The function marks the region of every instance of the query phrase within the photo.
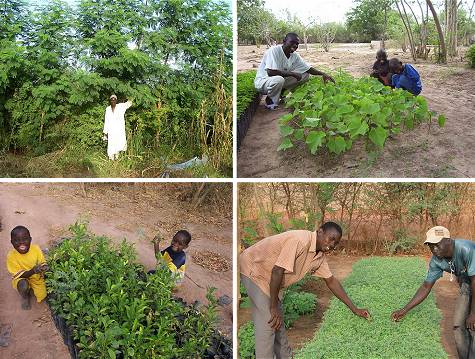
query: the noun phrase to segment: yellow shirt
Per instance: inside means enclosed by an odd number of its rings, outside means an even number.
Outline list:
[[[13,249],[9,251],[6,262],[8,271],[12,274],[12,286],[16,288],[21,275],[26,271],[31,270],[36,265],[46,263],[43,253],[38,245],[32,244],[28,252],[24,254],[19,253],[17,250]],[[34,274],[28,278],[27,278],[30,284],[39,303],[46,296],[46,291],[44,278],[39,274]]]

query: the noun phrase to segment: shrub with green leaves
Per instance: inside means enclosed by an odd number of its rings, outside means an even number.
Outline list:
[[[390,316],[393,311],[401,308],[408,302],[425,279],[426,271],[426,262],[419,258],[386,258],[375,257],[361,260],[354,264],[351,275],[343,281],[344,288],[357,306],[367,308],[371,314],[371,322],[356,316],[341,302],[337,298],[332,299],[329,308],[325,313],[323,323],[313,339],[298,352],[296,358],[352,358],[357,359],[376,358],[415,358],[422,359],[447,358],[447,354],[444,350],[440,340],[441,336],[440,323],[441,315],[436,306],[433,294],[410,312],[399,322],[391,321]]]
[[[176,283],[166,265],[158,265],[156,274],[146,276],[143,266],[136,262],[136,254],[133,246],[125,241],[114,247],[108,237],[98,237],[88,233],[85,224],[77,224],[71,227],[73,237],[63,241],[49,252],[48,261],[51,272],[48,273],[46,280],[50,306],[53,312],[64,318],[80,351],[80,358],[163,358],[183,358],[202,357],[211,342],[217,317],[216,310],[216,300],[213,294],[214,289],[210,289],[207,296],[209,303],[201,312],[173,298],[172,289]]]
[[[471,68],[475,68],[475,45],[472,45],[467,51],[466,56],[469,64]]]
[[[256,70],[249,70],[251,71],[242,72],[237,74],[237,119],[239,120],[241,114],[246,110],[249,105],[254,99],[258,93],[254,86],[254,81],[256,74]]]
[[[426,99],[421,96],[414,96],[409,92],[399,89],[394,90],[383,85],[374,78],[366,77],[357,79],[346,73],[340,71],[334,76],[336,84],[330,83],[324,84],[320,77],[315,77],[292,92],[286,99],[286,106],[294,110],[279,119],[280,131],[284,139],[277,150],[284,150],[294,147],[297,142],[304,142],[313,155],[320,149],[325,149],[331,153],[338,155],[351,149],[354,142],[360,138],[364,140],[368,149],[375,148],[383,148],[388,136],[400,133],[403,128],[412,129],[418,124],[425,121],[431,121],[436,114],[429,110]],[[445,126],[445,115],[438,115],[438,126]]]

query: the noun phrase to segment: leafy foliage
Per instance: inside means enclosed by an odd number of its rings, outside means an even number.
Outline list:
[[[253,322],[250,321],[241,326],[238,333],[239,343],[239,357],[242,359],[255,359],[255,334]]]
[[[335,298],[331,301],[329,309],[325,313],[322,325],[312,341],[305,345],[295,357],[300,358],[367,358],[377,356],[381,358],[403,358],[409,356],[420,358],[448,358],[440,341],[441,333],[439,323],[441,316],[435,304],[435,300],[432,293],[426,300],[413,310],[400,322],[393,322],[390,318],[391,312],[402,307],[413,295],[425,278],[426,263],[421,258],[384,258],[374,257],[361,260],[354,265],[351,275],[343,281],[345,289],[356,304],[367,307],[372,315],[372,321],[367,321],[353,315],[344,304]]]
[[[390,135],[399,133],[405,127],[411,130],[418,123],[431,120],[436,113],[429,111],[427,101],[421,96],[414,96],[408,92],[400,89],[394,90],[384,86],[374,78],[363,78],[355,79],[350,75],[341,71],[335,76],[336,84],[331,83],[323,84],[322,78],[313,78],[307,83],[299,87],[286,98],[286,106],[291,107],[293,112],[283,116],[279,120],[281,133],[284,138],[278,149],[283,150],[294,147],[294,143],[300,141],[305,142],[311,153],[315,154],[319,149],[324,148],[330,152],[338,155],[352,148],[353,142],[359,138],[364,138],[368,147],[382,148]],[[438,120],[440,126],[445,125],[445,116],[439,115]]]
[[[471,68],[475,68],[475,45],[472,45],[467,51],[466,56],[468,60],[468,62]]]
[[[392,254],[399,253],[406,253],[412,249],[420,243],[420,242],[417,236],[411,236],[405,228],[397,229],[394,234],[395,239],[387,247],[387,251]]]
[[[227,2],[199,0],[140,0],[128,1],[82,0],[73,7],[61,0],[52,0],[36,8],[26,6],[20,1],[7,0],[7,11],[2,7],[2,34],[0,38],[0,118],[0,150],[33,158],[61,151],[69,151],[69,155],[86,152],[88,157],[97,157],[97,153],[105,153],[105,144],[101,141],[104,113],[110,93],[116,93],[119,102],[132,98],[135,105],[127,111],[126,118],[128,146],[134,149],[125,154],[127,164],[121,167],[123,176],[133,170],[135,176],[159,175],[148,170],[156,168],[160,170],[169,162],[179,162],[193,156],[208,154],[216,171],[229,175],[232,111],[230,104],[232,71],[232,38],[230,6]],[[93,161],[84,168],[89,176],[97,176],[106,172],[95,166]],[[215,129],[223,141],[212,140]],[[224,98],[219,107],[215,102]],[[221,133],[226,126],[226,137]]]
[[[237,74],[237,97],[236,95],[237,103],[237,119],[239,120],[240,115],[246,110],[249,105],[254,99],[258,92],[257,91],[254,86],[254,81],[256,74],[255,69],[250,71],[242,72]]]
[[[217,317],[216,312],[217,302],[213,295],[214,288],[208,291],[209,305],[201,312],[187,306],[173,298],[172,290],[175,282],[165,263],[159,264],[155,274],[147,276],[142,265],[136,263],[136,254],[133,246],[124,241],[116,247],[112,246],[109,239],[105,237],[97,237],[88,233],[86,225],[78,223],[71,227],[73,237],[65,240],[49,252],[48,261],[51,270],[46,279],[50,305],[53,311],[65,319],[80,350],[80,358],[103,358],[106,352],[110,358],[122,357],[127,358],[169,358],[202,356],[210,343]]]

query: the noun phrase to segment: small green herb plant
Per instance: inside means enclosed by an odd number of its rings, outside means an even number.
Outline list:
[[[256,76],[256,70],[249,70],[251,71],[242,72],[237,74],[237,119],[239,119],[242,113],[246,110],[249,105],[254,99],[258,93],[254,86],[254,80]]]
[[[172,292],[175,282],[168,269],[164,266],[159,265],[155,274],[146,276],[143,266],[136,262],[136,254],[132,245],[125,240],[115,247],[109,238],[96,236],[88,232],[84,223],[71,226],[72,236],[49,251],[48,262],[51,271],[47,276],[46,280],[50,306],[53,312],[64,318],[77,344],[80,358],[201,358],[210,344],[217,318],[216,310],[217,304],[213,289],[209,289],[207,297],[209,304],[199,311],[175,299]]]
[[[313,339],[309,342],[297,353],[296,358],[304,359],[327,358],[353,358],[357,359],[374,358],[393,358],[446,359],[447,355],[441,343],[440,313],[436,306],[434,297],[431,293],[426,300],[407,314],[401,322],[395,322],[390,319],[391,312],[404,306],[412,297],[425,278],[426,272],[426,262],[419,258],[375,257],[361,260],[353,265],[352,273],[344,281],[343,286],[357,306],[369,308],[372,318],[370,322],[355,316],[339,299],[333,298],[328,309],[325,313],[323,323]]]
[[[279,119],[279,125],[283,140],[277,150],[285,150],[293,147],[299,142],[304,142],[312,154],[316,154],[318,150],[323,149],[337,155],[351,149],[355,141],[361,138],[365,141],[368,151],[383,148],[388,136],[400,133],[403,128],[412,129],[419,123],[432,120],[437,113],[429,110],[426,99],[421,96],[414,96],[408,92],[400,89],[393,90],[371,77],[355,78],[340,70],[334,77],[337,84],[330,83],[324,84],[321,78],[315,77],[288,95],[286,99],[286,106],[294,110]],[[437,118],[439,126],[445,126],[445,116],[440,114]]]

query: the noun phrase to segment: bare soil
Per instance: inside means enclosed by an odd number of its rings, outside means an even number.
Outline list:
[[[473,138],[475,134],[475,128],[472,123],[475,113],[475,70],[468,68],[464,59],[453,59],[446,65],[433,64],[433,60],[413,62],[409,54],[396,49],[388,49],[388,57],[399,57],[401,61],[413,64],[420,73],[423,85],[422,95],[427,99],[432,110],[446,115],[447,120],[444,128],[440,128],[436,125],[423,124],[413,130],[404,132],[388,139],[385,147],[376,158],[367,155],[363,143],[357,142],[350,151],[340,156],[331,156],[324,154],[313,156],[303,144],[284,152],[276,152],[281,141],[277,119],[288,112],[283,106],[274,111],[267,110],[261,105],[254,116],[248,132],[238,153],[238,177],[270,177],[274,178],[299,177],[389,177],[394,178],[439,177],[475,177],[475,142]],[[370,48],[369,44],[335,44],[328,53],[311,43],[307,52],[301,45],[299,53],[310,65],[323,70],[342,68],[357,77],[368,75],[375,60],[375,51]],[[238,72],[258,67],[266,47],[238,46]]]
[[[303,289],[304,290],[313,293],[317,296],[318,303],[316,311],[314,313],[300,317],[287,332],[289,342],[294,351],[300,349],[303,345],[314,337],[315,333],[320,327],[325,312],[333,295],[322,280],[309,282]],[[454,324],[452,324],[455,301],[458,295],[458,287],[456,282],[450,282],[448,276],[445,275],[437,281],[433,288],[435,293],[437,306],[442,313],[441,328],[441,341],[450,358],[456,359],[457,357],[455,342],[452,329]],[[358,256],[332,255],[327,258],[331,271],[338,280],[342,281],[351,273],[352,265],[364,257]],[[239,327],[252,319],[250,308],[238,309],[238,323]],[[425,258],[428,264],[430,258]]]
[[[190,252],[211,251],[232,261],[232,220],[229,214],[223,214],[208,206],[201,207],[199,211],[188,210],[188,203],[181,200],[179,190],[164,184],[88,184],[84,185],[72,183],[66,184],[14,184],[2,183],[0,187],[0,217],[2,224],[0,248],[1,267],[0,274],[0,324],[11,324],[13,328],[8,347],[0,347],[0,358],[29,358],[64,359],[69,358],[68,351],[54,325],[45,303],[33,303],[30,311],[21,310],[19,294],[11,287],[10,276],[5,267],[5,258],[11,247],[9,233],[15,225],[26,225],[30,230],[34,242],[44,249],[56,239],[67,234],[67,227],[79,219],[89,220],[89,229],[95,234],[108,236],[116,242],[125,238],[134,244],[138,254],[138,260],[149,270],[156,265],[151,240],[159,228],[165,236],[164,247],[178,229],[190,230],[193,239],[188,250],[187,263],[187,277],[175,294],[190,302],[198,300],[206,304],[206,286],[211,285],[216,287],[218,296],[226,295],[232,298],[232,271],[220,272],[211,271],[194,263]],[[225,334],[230,336],[232,332],[232,304],[219,308],[219,329]]]

